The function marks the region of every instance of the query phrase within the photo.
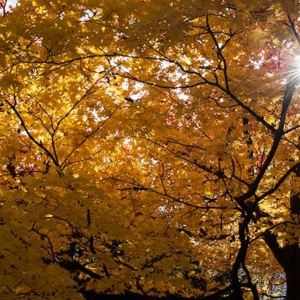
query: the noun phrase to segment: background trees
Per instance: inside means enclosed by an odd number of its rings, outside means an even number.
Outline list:
[[[1,240],[2,293],[7,298],[82,299],[84,292],[90,290],[107,293],[135,292],[144,295],[164,295],[175,294],[187,297],[207,297],[230,296],[234,299],[259,299],[260,295],[273,293],[269,286],[282,273],[286,273],[287,299],[297,299],[299,277],[298,219],[299,183],[299,119],[297,54],[299,41],[298,28],[298,4],[291,1],[242,1],[236,2],[210,1],[206,4],[198,1],[88,1],[20,1],[16,7],[9,10],[6,3],[2,3],[3,13],[0,38],[1,92]]]

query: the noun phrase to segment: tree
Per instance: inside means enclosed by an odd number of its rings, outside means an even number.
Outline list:
[[[274,296],[268,282],[284,273],[287,287],[286,300],[299,299],[299,255],[299,116],[298,90],[299,4],[295,1],[194,1],[188,0],[160,1],[59,1],[21,0],[15,8],[8,8],[6,0],[1,3],[3,14],[0,39],[1,127],[1,207],[0,212],[1,240],[6,242],[0,244],[1,292],[8,299],[81,299],[90,291],[109,294],[132,292],[147,296],[175,295],[184,297],[258,299],[262,295]]]

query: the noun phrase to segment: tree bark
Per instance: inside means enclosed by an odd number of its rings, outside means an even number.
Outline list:
[[[264,235],[264,239],[267,244],[280,265],[283,267],[286,277],[286,300],[296,300],[300,299],[300,248],[298,243],[281,248],[279,246],[276,239],[276,235],[269,232]],[[291,215],[297,216],[299,220],[300,212],[300,192],[297,184],[291,191],[290,204],[290,211]],[[298,166],[294,171],[296,179],[300,179],[300,167]]]
[[[276,235],[269,233],[265,235],[265,240],[270,249],[279,263],[283,267],[286,277],[286,300],[296,300],[300,299],[300,249],[298,244],[290,245],[283,248],[280,248],[276,240]]]
[[[297,243],[294,245],[288,246],[284,248],[285,252],[285,263],[283,267],[285,272],[286,276],[287,291],[286,300],[293,300],[300,299],[300,249]]]

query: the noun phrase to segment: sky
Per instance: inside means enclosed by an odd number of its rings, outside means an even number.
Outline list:
[[[7,6],[12,5],[10,6],[15,6],[17,2],[17,0],[7,0]]]

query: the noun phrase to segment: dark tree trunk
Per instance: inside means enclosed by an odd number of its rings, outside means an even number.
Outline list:
[[[297,243],[294,245],[288,246],[284,248],[285,252],[285,263],[283,266],[284,270],[286,274],[287,294],[286,300],[293,300],[300,299],[300,249]]]
[[[298,244],[290,245],[283,248],[280,248],[276,240],[276,236],[270,233],[265,235],[265,240],[269,247],[272,252],[279,263],[283,268],[286,275],[286,284],[287,288],[286,293],[286,300],[300,300],[300,249]]]
[[[267,244],[275,257],[279,263],[283,267],[286,277],[286,300],[296,300],[300,299],[300,244],[296,242],[294,245],[289,245],[285,247],[280,248],[276,240],[276,235],[272,234],[269,232],[264,235],[264,239]],[[299,189],[297,186],[296,189],[291,191],[290,202],[290,213],[295,216],[297,216],[299,221],[300,209],[300,194]],[[294,171],[296,178],[300,176],[300,167],[298,166]]]

